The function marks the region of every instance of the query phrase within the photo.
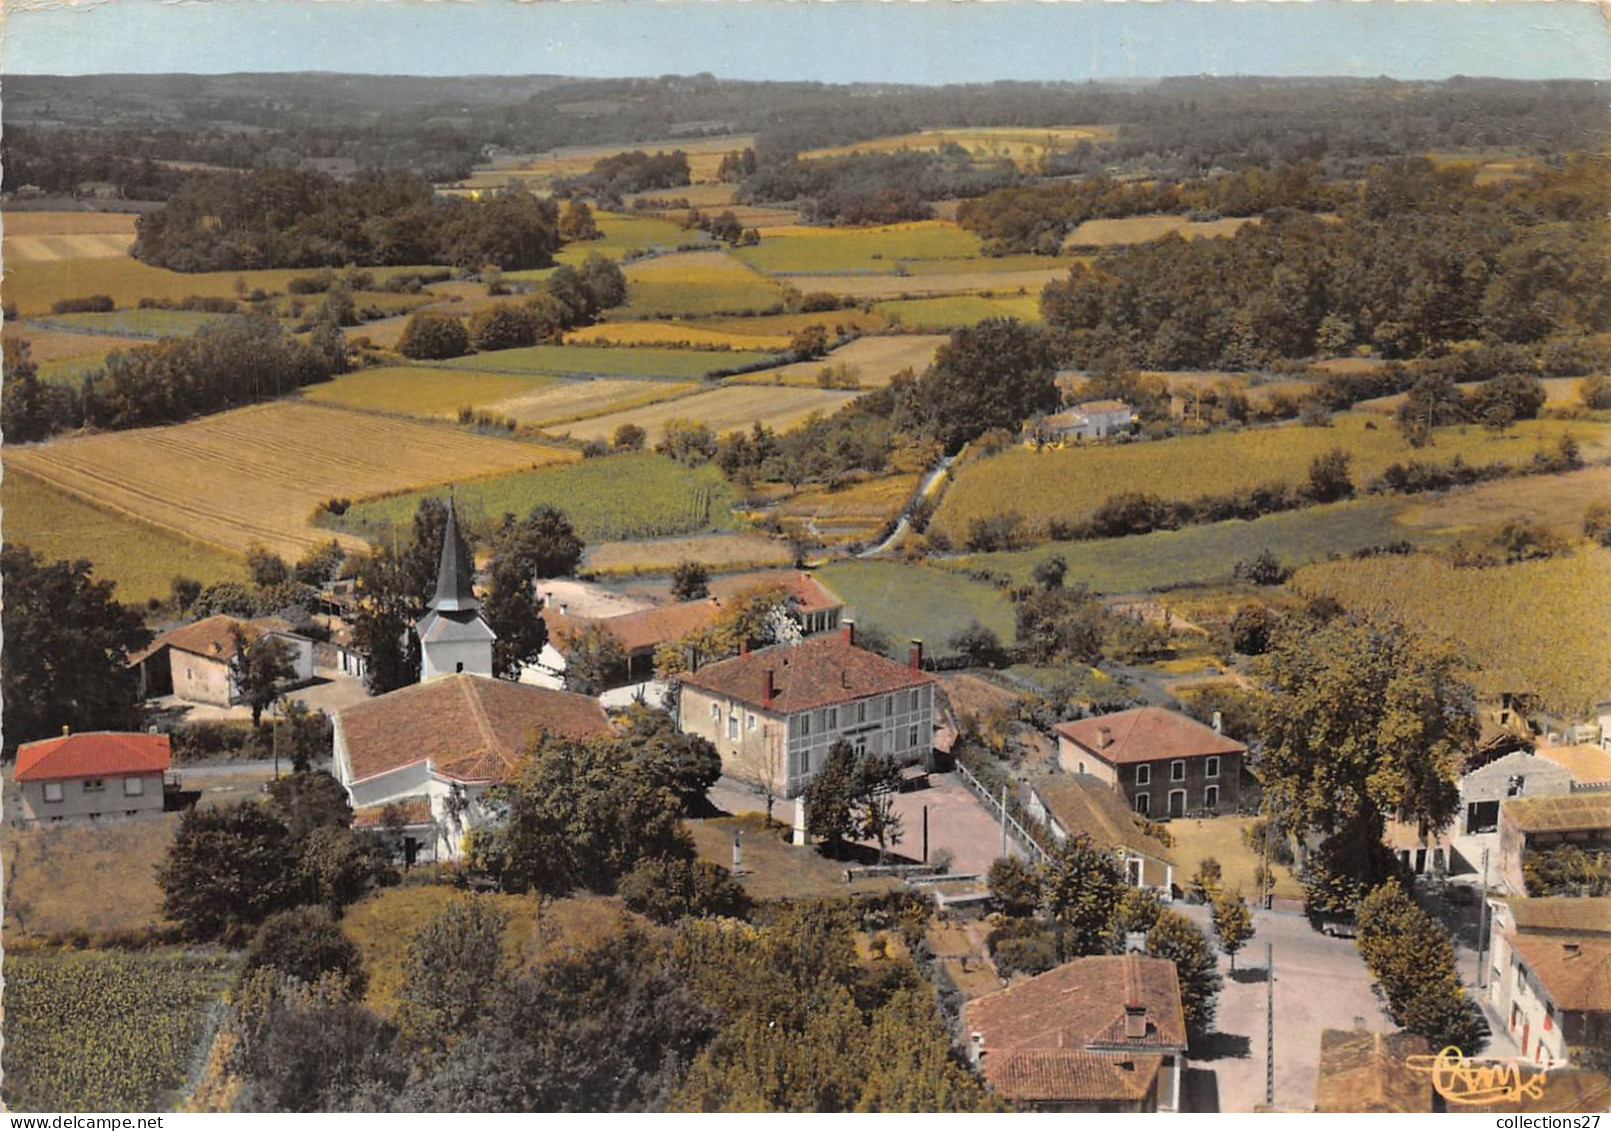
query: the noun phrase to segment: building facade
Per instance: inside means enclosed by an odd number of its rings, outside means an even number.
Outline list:
[[[1240,781],[1246,746],[1215,729],[1172,711],[1154,707],[1145,707],[1058,725],[1059,763],[1065,772],[1092,776],[1120,792],[1134,812],[1157,819],[1235,813],[1240,803]]]
[[[23,820],[33,824],[124,819],[163,813],[165,805],[165,777],[170,764],[170,741],[167,735],[119,732],[86,732],[25,744],[18,748],[15,775],[20,794]]]

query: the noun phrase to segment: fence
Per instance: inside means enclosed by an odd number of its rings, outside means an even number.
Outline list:
[[[1010,835],[1017,840],[1026,855],[1037,863],[1045,863],[1048,854],[1023,824],[1003,807],[1001,798],[992,794],[967,768],[962,762],[958,761],[955,768],[964,784],[979,797],[998,822],[1005,820]]]

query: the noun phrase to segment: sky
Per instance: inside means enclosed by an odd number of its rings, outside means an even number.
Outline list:
[[[1205,74],[1389,76],[1406,79],[1438,79],[1458,74],[1520,78],[1611,78],[1611,43],[1607,17],[1589,0],[1025,0],[335,0],[3,0],[9,10],[1,60],[7,73],[322,71],[400,74],[556,74],[589,77],[711,73],[721,78],[938,83],[963,81],[1129,79]]]

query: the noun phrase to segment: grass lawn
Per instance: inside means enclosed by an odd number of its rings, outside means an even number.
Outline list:
[[[904,658],[908,639],[923,638],[931,655],[947,651],[950,637],[977,619],[1006,642],[1013,640],[1015,630],[1013,609],[1005,593],[988,584],[924,566],[882,561],[858,561],[832,564],[818,571],[818,576],[851,606],[847,611],[864,628],[875,626],[888,634],[897,655]]]
[[[767,233],[757,245],[737,249],[733,254],[745,263],[770,274],[846,273],[851,272],[894,273],[901,260],[965,259],[979,256],[979,237],[945,221],[922,221],[866,228],[782,228]]]
[[[697,562],[718,573],[785,565],[794,559],[786,542],[754,534],[726,533],[721,534],[598,543],[589,547],[585,560],[587,571],[600,574],[623,576],[660,576],[668,574],[679,564],[686,561]]]
[[[176,813],[151,818],[96,825],[0,829],[0,846],[7,862],[4,929],[9,938],[44,937],[67,932],[135,931],[166,923],[161,911],[162,897],[154,872],[165,856],[180,818]]]
[[[1214,857],[1221,865],[1224,886],[1233,889],[1240,886],[1245,896],[1251,897],[1255,892],[1254,875],[1258,862],[1258,854],[1241,841],[1242,830],[1252,823],[1252,818],[1222,816],[1209,819],[1177,819],[1169,821],[1165,827],[1176,843],[1169,851],[1176,864],[1174,881],[1185,890],[1202,857]],[[1288,867],[1275,864],[1273,894],[1277,899],[1303,899],[1303,889]]]
[[[1039,294],[1031,295],[991,297],[972,295],[885,301],[877,304],[874,309],[893,324],[930,330],[946,330],[973,325],[988,318],[1009,317],[1028,322],[1040,322]]]
[[[700,380],[712,371],[756,365],[772,360],[773,354],[761,351],[735,350],[685,350],[649,347],[621,347],[541,345],[479,354],[437,363],[440,368],[469,370],[481,373],[524,375],[631,377]]]
[[[891,890],[905,885],[894,877],[862,879],[847,884],[843,876],[848,863],[827,859],[813,847],[796,847],[788,843],[789,828],[780,818],[787,806],[783,802],[774,807],[775,823],[768,829],[764,815],[764,803],[757,799],[755,812],[730,817],[688,821],[699,857],[731,869],[734,831],[741,832],[744,871],[737,877],[753,900],[841,898],[856,894]]]
[[[309,400],[352,408],[454,418],[461,407],[481,408],[495,401],[550,386],[552,379],[418,366],[399,366],[364,369],[343,375],[329,382],[306,387],[302,395]]]

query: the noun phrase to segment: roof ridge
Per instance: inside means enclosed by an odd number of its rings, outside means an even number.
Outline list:
[[[469,709],[482,736],[485,748],[507,764],[512,760],[502,749],[497,735],[486,712],[479,695],[472,687],[471,681],[480,677],[460,673],[455,677],[461,680],[461,689]]]

